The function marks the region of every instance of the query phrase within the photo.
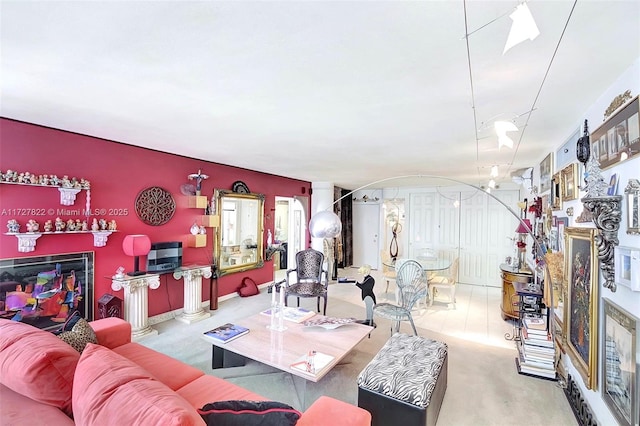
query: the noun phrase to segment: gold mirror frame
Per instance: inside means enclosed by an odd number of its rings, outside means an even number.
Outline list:
[[[229,190],[215,189],[214,198],[217,211],[220,216],[220,227],[216,233],[216,239],[215,244],[218,276],[264,267],[263,246],[264,194],[248,193],[236,193]],[[243,226],[237,215],[241,213],[246,208],[245,222]],[[235,233],[231,235],[231,230],[235,228]]]
[[[627,187],[625,188],[625,192],[627,204],[627,234],[634,235],[640,234],[639,209],[640,211],[640,181],[636,179],[629,179]]]

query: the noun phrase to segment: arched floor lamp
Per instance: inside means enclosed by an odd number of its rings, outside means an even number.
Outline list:
[[[377,184],[397,179],[412,178],[420,178],[441,179],[470,187],[486,194],[502,205],[518,220],[519,224],[518,229],[524,231],[531,236],[534,245],[540,257],[544,258],[545,252],[535,236],[532,232],[531,226],[526,223],[523,218],[510,207],[501,200],[492,194],[477,186],[458,180],[441,176],[429,175],[402,175],[382,179],[366,184],[351,191],[337,199],[325,210],[315,213],[312,217],[309,224],[309,229],[312,237],[321,238],[334,238],[341,234],[342,228],[342,224],[340,219],[330,208],[345,198],[358,191]],[[549,292],[549,296],[548,300],[553,301],[553,285],[548,285]],[[546,277],[551,277],[547,262],[545,260],[544,265]],[[553,303],[551,303],[549,316],[553,319],[554,310]],[[555,339],[555,327],[549,327],[553,338]],[[537,281],[534,277],[534,285]]]

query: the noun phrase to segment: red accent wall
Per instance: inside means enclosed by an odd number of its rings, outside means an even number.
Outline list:
[[[148,234],[152,242],[183,241],[183,264],[211,264],[213,255],[213,235],[209,227],[207,248],[187,248],[187,237],[191,226],[204,211],[187,207],[187,197],[180,192],[180,185],[189,182],[187,176],[200,170],[211,177],[202,183],[202,194],[211,198],[214,188],[230,189],[234,181],[242,180],[252,192],[265,194],[265,245],[266,230],[274,227],[275,196],[292,197],[309,191],[310,183],[201,160],[194,159],[44,127],[0,118],[0,170],[4,173],[8,169],[35,174],[51,174],[88,179],[91,183],[90,202],[92,211],[107,211],[102,217],[117,220],[119,232],[110,235],[106,248],[94,247],[92,234],[58,235],[44,235],[38,239],[35,251],[28,253],[19,253],[16,237],[7,235],[6,221],[16,218],[22,225],[21,232],[26,232],[25,223],[30,219],[36,219],[42,228],[46,219],[85,217],[77,215],[59,214],[64,210],[85,209],[87,191],[80,192],[73,206],[60,206],[59,191],[53,188],[0,184],[0,258],[9,258],[89,251],[95,251],[95,300],[105,293],[112,293],[123,299],[122,291],[114,292],[110,289],[111,277],[119,266],[124,266],[128,271],[133,269],[133,259],[122,252],[122,241],[125,235],[135,233]],[[135,213],[134,203],[139,191],[152,186],[159,186],[170,192],[176,201],[176,213],[166,225],[152,227],[142,222]],[[163,274],[160,288],[149,291],[149,316],[156,315],[183,307],[183,283],[173,279],[172,274]],[[249,276],[258,284],[273,280],[273,263],[267,260],[263,268],[219,277],[219,296],[234,293],[243,276]],[[203,300],[209,300],[209,285],[203,285]],[[142,270],[147,260],[143,257],[139,260]]]

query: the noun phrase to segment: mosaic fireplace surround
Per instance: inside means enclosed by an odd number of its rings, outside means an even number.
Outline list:
[[[0,318],[10,319],[27,323],[46,330],[58,327],[76,310],[87,320],[93,320],[94,264],[94,252],[89,252],[6,259],[0,259]]]

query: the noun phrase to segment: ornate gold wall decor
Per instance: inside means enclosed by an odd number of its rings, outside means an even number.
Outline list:
[[[609,106],[605,111],[603,122],[614,112],[621,106],[625,103],[632,98],[630,90],[628,90],[623,93],[615,97]]]

